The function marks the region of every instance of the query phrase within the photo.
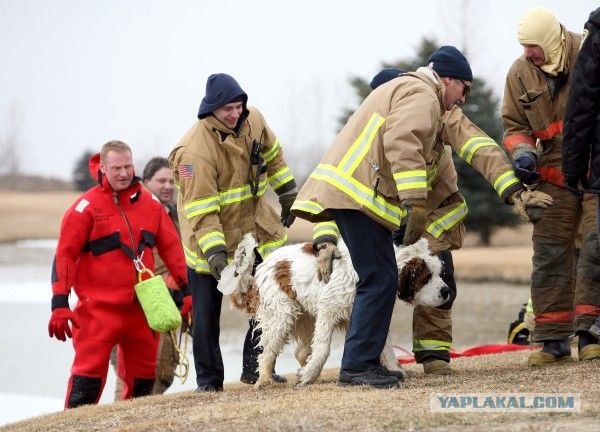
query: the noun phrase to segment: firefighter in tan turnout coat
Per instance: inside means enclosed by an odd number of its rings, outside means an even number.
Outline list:
[[[579,337],[579,360],[600,359],[600,346],[597,339],[587,331],[600,312],[600,261],[593,194],[576,195],[567,190],[562,169],[562,140],[564,111],[574,66],[580,46],[580,36],[567,31],[550,11],[542,8],[533,8],[526,13],[519,24],[518,33],[519,41],[524,48],[524,54],[513,63],[507,75],[502,110],[503,123],[505,128],[504,145],[514,161],[515,172],[523,182],[551,195],[555,205],[543,211],[534,226],[533,237],[534,252],[531,291],[535,318],[534,341],[543,343],[543,348],[529,357],[530,366],[572,360],[568,337],[575,331]],[[575,263],[575,239],[579,226],[583,235],[579,258]]]
[[[222,391],[224,377],[223,364],[219,343],[219,324],[222,295],[216,288],[220,273],[232,257],[244,233],[252,232],[259,243],[255,251],[257,264],[275,249],[285,244],[287,237],[284,226],[289,227],[294,219],[289,210],[296,195],[296,183],[283,157],[282,147],[258,110],[247,106],[247,95],[230,75],[216,74],[209,77],[197,120],[169,155],[179,190],[177,205],[183,245],[193,301],[193,349],[198,386],[197,391]],[[244,344],[242,382],[253,383],[257,380],[257,364],[259,332],[254,330],[255,322],[251,320]],[[281,216],[268,204],[264,195],[269,184],[278,195],[282,210]],[[274,381],[284,382],[285,378],[273,374]]]
[[[440,182],[438,189],[440,195],[451,196],[458,192],[455,185],[456,177],[447,179],[435,172],[451,167],[451,161],[443,143],[443,112],[463,103],[473,76],[465,57],[455,47],[443,47],[436,52],[442,66],[438,73],[430,67],[424,67],[396,79],[372,92],[350,118],[301,190],[292,210],[296,215],[314,222],[335,221],[351,255],[359,279],[338,382],[343,385],[368,385],[387,388],[397,385],[397,377],[379,365],[379,357],[388,332],[398,280],[397,270],[392,245],[392,231],[406,223],[404,244],[415,242],[428,228],[434,231],[453,226],[451,210],[446,212],[448,227],[443,227],[441,214],[436,218],[440,223],[428,224],[429,208],[439,208],[442,204],[438,195],[428,192],[434,179]],[[474,153],[476,149],[468,139],[475,130],[457,125],[448,140],[462,143],[464,151]],[[500,170],[506,175],[507,183],[497,186],[500,193],[521,188],[505,164]],[[447,208],[459,213],[464,202],[458,194],[456,201],[448,200]],[[445,180],[454,181],[454,186],[447,185],[444,192]]]

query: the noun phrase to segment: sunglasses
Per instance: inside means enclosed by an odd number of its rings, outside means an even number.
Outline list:
[[[471,89],[471,85],[467,84],[465,81],[456,79],[458,80],[455,81],[458,81],[462,83],[463,87],[463,96],[465,97],[470,93]]]

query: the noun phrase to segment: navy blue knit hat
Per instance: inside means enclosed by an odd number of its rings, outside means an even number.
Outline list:
[[[197,118],[202,119],[208,116],[217,109],[229,103],[241,101],[245,110],[248,96],[242,89],[235,79],[229,75],[222,73],[209,75],[206,85],[206,92],[204,97],[201,102]]]
[[[375,75],[369,84],[372,90],[389,81],[397,77],[406,71],[396,68],[385,68]]]
[[[428,60],[428,63],[440,77],[454,78],[467,81],[473,81],[473,75],[469,63],[462,53],[456,48],[452,46],[442,46],[431,55]]]

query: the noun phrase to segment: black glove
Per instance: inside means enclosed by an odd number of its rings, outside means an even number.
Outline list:
[[[295,217],[290,211],[291,208],[295,200],[297,195],[297,191],[291,191],[279,195],[279,202],[281,206],[281,221],[285,228],[289,228],[294,221]]]
[[[525,184],[529,185],[536,184],[539,179],[539,175],[536,171],[537,160],[534,154],[530,152],[524,152],[513,161],[513,168],[517,177]]]
[[[225,251],[220,251],[211,255],[208,259],[209,268],[211,273],[216,280],[220,280],[220,275],[222,271],[227,265],[227,257]]]
[[[177,308],[180,310],[183,305],[183,294],[181,290],[177,290],[169,289],[170,294]]]

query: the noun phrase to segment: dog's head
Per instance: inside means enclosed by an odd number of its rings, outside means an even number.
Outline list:
[[[442,262],[436,255],[432,255],[429,249],[428,243],[426,239],[421,239],[412,245],[395,247],[395,251],[399,274],[397,295],[401,300],[414,305],[420,305],[432,307],[437,307],[448,301],[451,295],[451,291],[441,278],[442,266]]]

